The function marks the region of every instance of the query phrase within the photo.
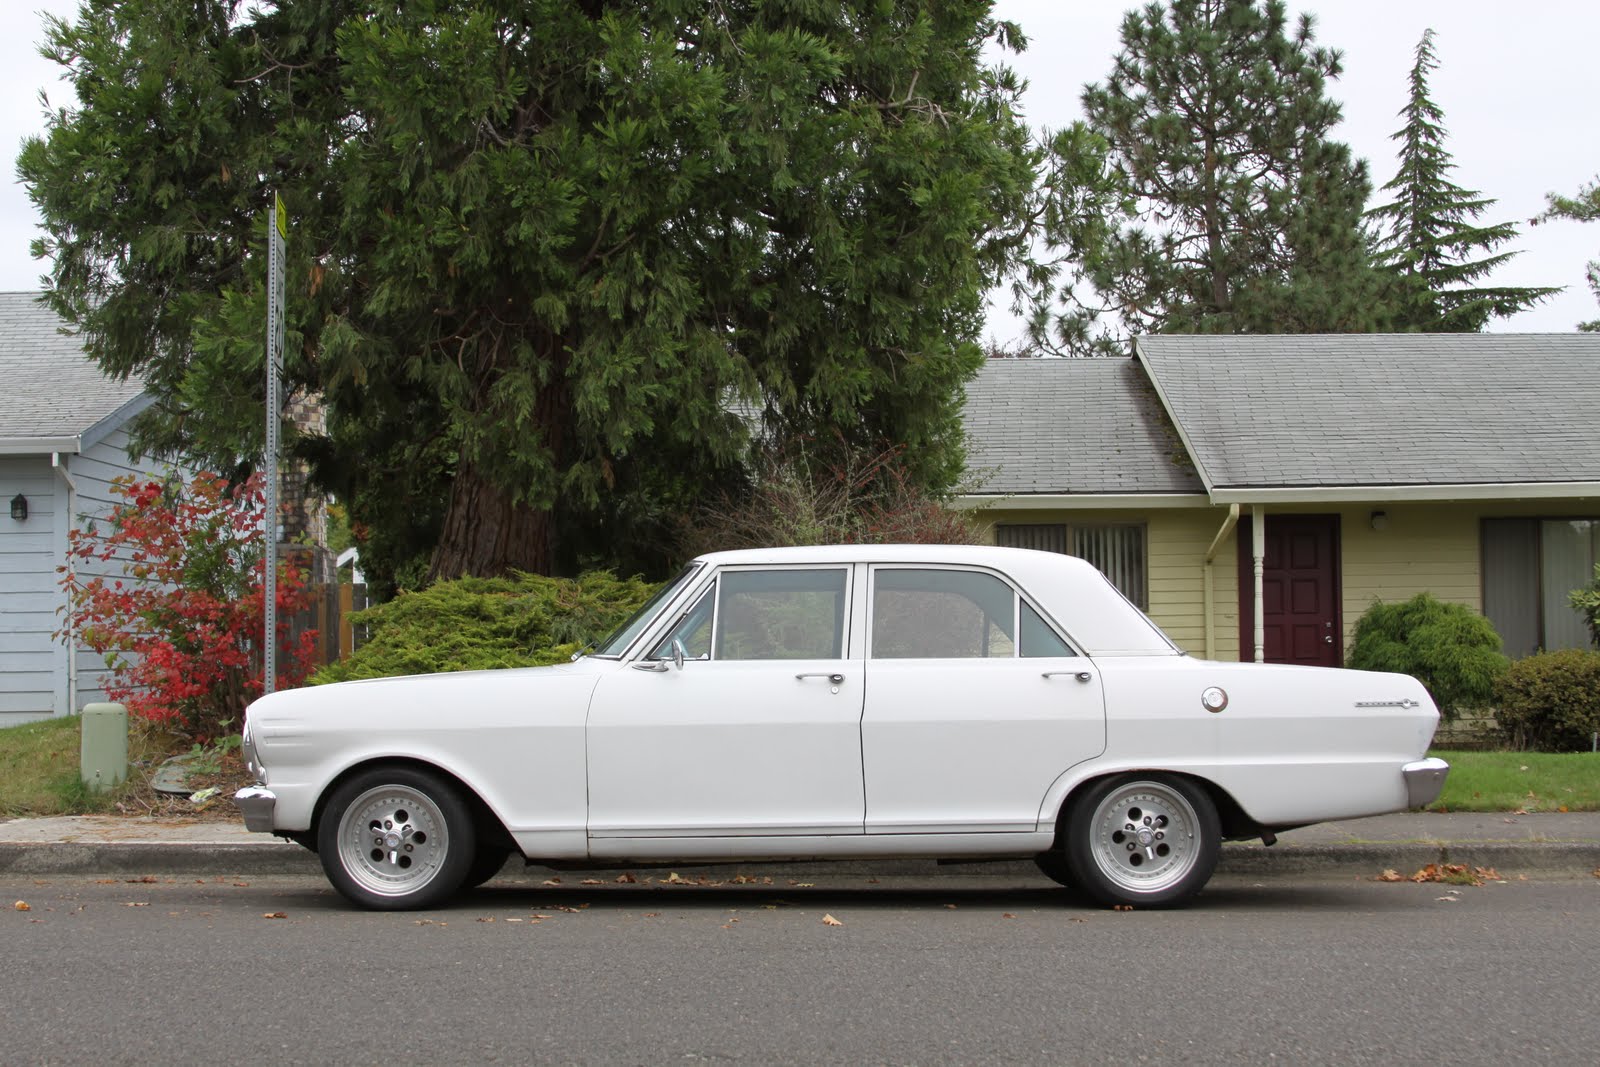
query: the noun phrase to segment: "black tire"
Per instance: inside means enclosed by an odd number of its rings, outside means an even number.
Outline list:
[[[1059,849],[1053,849],[1035,856],[1034,861],[1041,873],[1061,885],[1070,889],[1076,888],[1065,852]]]
[[[1106,906],[1162,907],[1184,903],[1200,892],[1215,871],[1220,845],[1220,824],[1214,803],[1203,788],[1182,777],[1156,773],[1120,775],[1091,786],[1074,799],[1068,811],[1065,856],[1071,883],[1090,898]]]
[[[461,888],[468,889],[476,888],[487,882],[497,875],[505,865],[511,853],[509,849],[486,846],[480,846],[469,868]]]
[[[469,808],[455,787],[434,773],[412,768],[378,767],[359,773],[340,785],[329,798],[318,825],[318,853],[328,879],[341,894],[360,906],[382,911],[426,908],[446,899],[462,888],[477,853],[476,831]]]

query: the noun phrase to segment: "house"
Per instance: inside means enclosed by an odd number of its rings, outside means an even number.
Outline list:
[[[37,293],[0,293],[0,498],[6,509],[0,516],[0,727],[66,713],[105,697],[99,688],[106,664],[94,653],[81,650],[70,656],[67,644],[54,636],[67,623],[57,569],[67,562],[68,532],[84,515],[107,515],[112,507],[111,480],[123,474],[159,472],[165,468],[152,461],[136,461],[128,455],[127,423],[152,402],[139,381],[108,379],[86,356],[77,339],[63,332],[61,319],[37,302]],[[119,565],[101,565],[121,576]]]
[[[1600,551],[1600,335],[1165,336],[1138,338],[1132,358],[1091,360],[990,360],[967,389],[968,464],[982,482],[961,504],[982,509],[997,543],[1071,552],[1091,560],[1189,652],[1213,658],[1337,665],[1344,660],[1356,621],[1374,600],[1397,601],[1425,591],[1483,612],[1497,628],[1510,656],[1589,644],[1590,634],[1566,597],[1591,579]]]

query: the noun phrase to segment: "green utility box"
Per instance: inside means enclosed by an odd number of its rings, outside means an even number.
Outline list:
[[[94,792],[104,792],[127,778],[128,755],[128,722],[126,706],[116,703],[92,703],[84,706],[81,717],[81,735],[80,764],[82,781]]]

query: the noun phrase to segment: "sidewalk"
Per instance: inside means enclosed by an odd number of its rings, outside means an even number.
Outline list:
[[[1502,874],[1588,875],[1600,868],[1600,813],[1474,814],[1417,814],[1412,813],[1323,824],[1283,833],[1270,849],[1257,842],[1225,844],[1218,873],[1257,876],[1282,874],[1377,875],[1387,868],[1408,875],[1430,863],[1457,863],[1495,868]],[[83,816],[0,821],[0,874],[102,874],[157,873],[223,875],[301,874],[322,877],[316,856],[298,846],[245,830],[241,821],[127,818]],[[937,865],[930,861],[791,863],[786,871],[844,875],[862,872],[920,874],[943,872],[1039,876],[1030,862]]]

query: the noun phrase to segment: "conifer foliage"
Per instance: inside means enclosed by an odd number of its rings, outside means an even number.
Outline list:
[[[1575,196],[1569,197],[1549,193],[1547,210],[1534,220],[1535,224],[1558,219],[1581,221],[1594,221],[1600,218],[1600,178],[1579,189]],[[1586,273],[1588,284],[1596,299],[1600,302],[1600,258],[1588,262]],[[1592,332],[1600,331],[1600,319],[1577,324],[1580,330]]]
[[[1507,317],[1534,305],[1558,289],[1514,287],[1480,287],[1472,285],[1516,254],[1493,251],[1515,237],[1518,230],[1511,222],[1480,226],[1474,221],[1496,201],[1452,182],[1449,176],[1455,165],[1445,146],[1444,112],[1429,95],[1428,76],[1439,67],[1431,28],[1419,40],[1409,78],[1409,97],[1400,113],[1405,125],[1392,138],[1400,143],[1399,171],[1383,189],[1396,199],[1368,212],[1381,226],[1379,252],[1381,263],[1397,279],[1393,328],[1426,332],[1478,332],[1493,317]]]
[[[1291,26],[1282,0],[1172,0],[1129,11],[1121,28],[1122,49],[1107,80],[1084,90],[1085,121],[1055,135],[1043,193],[1046,246],[1059,257],[1025,278],[1022,300],[1031,303],[1034,339],[1069,348],[1093,347],[1096,331],[1119,322],[1130,332],[1347,332],[1383,326],[1379,275],[1371,261],[1361,219],[1370,187],[1364,164],[1330,136],[1342,113],[1326,88],[1342,72],[1339,52],[1317,45],[1309,15]]]

